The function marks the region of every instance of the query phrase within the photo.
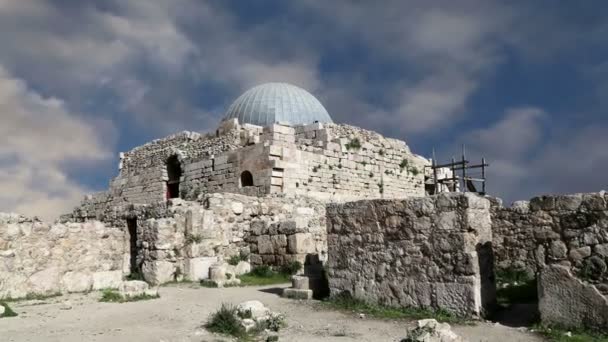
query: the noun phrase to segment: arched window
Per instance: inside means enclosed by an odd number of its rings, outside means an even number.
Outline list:
[[[253,177],[250,171],[243,171],[241,174],[240,179],[240,183],[241,187],[253,186],[254,185],[253,181]]]
[[[166,163],[167,167],[168,180],[167,183],[167,199],[174,198],[179,198],[179,190],[180,180],[182,173],[182,171],[179,159],[174,155],[169,158]]]

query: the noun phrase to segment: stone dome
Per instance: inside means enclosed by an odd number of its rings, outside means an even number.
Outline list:
[[[240,124],[247,123],[262,126],[266,126],[276,123],[286,123],[294,125],[310,124],[316,122],[330,123],[333,122],[327,111],[319,101],[311,94],[302,88],[286,83],[266,83],[254,87],[248,90],[240,96],[230,105],[224,119],[237,118]]]

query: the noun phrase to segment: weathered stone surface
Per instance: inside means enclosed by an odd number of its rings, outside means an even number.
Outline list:
[[[88,273],[78,272],[67,272],[62,278],[61,282],[62,286],[62,290],[68,292],[83,292],[91,290],[93,282],[92,275]]]
[[[239,276],[243,274],[249,273],[251,270],[251,264],[248,262],[244,261],[240,261],[235,267],[235,275]]]
[[[606,201],[604,193],[594,193],[559,196],[544,196],[531,200],[531,211],[523,212],[515,208],[503,208],[498,205],[493,206],[492,211],[493,248],[498,272],[518,270],[526,271],[530,276],[540,271],[539,288],[539,297],[542,323],[572,326],[585,325],[591,327],[596,327],[606,323],[597,316],[605,315],[605,304],[608,285],[608,267],[606,258],[608,254],[608,234],[605,233],[608,228]]]
[[[241,315],[245,315],[249,316],[250,315],[252,319],[256,320],[270,314],[270,310],[266,307],[260,301],[254,300],[243,302],[237,305],[237,310]]]
[[[189,280],[196,281],[209,278],[209,272],[210,268],[213,264],[217,262],[217,257],[199,257],[197,258],[191,258],[186,260],[186,269],[187,271],[186,276]]]
[[[265,127],[242,125],[228,120],[223,122],[214,134],[203,135],[193,132],[183,132],[150,142],[122,154],[118,176],[111,181],[110,190],[88,196],[72,214],[63,216],[65,221],[94,218],[106,222],[119,223],[122,218],[116,209],[126,208],[130,205],[153,205],[162,202],[174,207],[186,205],[179,197],[166,202],[168,174],[167,161],[171,159],[179,162],[182,172],[178,196],[191,202],[208,194],[228,192],[251,196],[280,194],[312,197],[324,202],[339,201],[367,198],[393,198],[407,196],[424,196],[425,166],[429,164],[428,160],[413,154],[404,142],[383,137],[378,133],[347,125],[328,123],[319,127],[315,124],[290,127],[276,124]],[[263,207],[251,208],[245,203],[235,201],[229,208],[231,214],[240,216],[265,214]],[[313,216],[311,208],[293,203],[289,214],[296,216]],[[254,183],[243,185],[240,177],[243,171],[249,171]],[[207,198],[210,210],[221,200]]]
[[[491,255],[487,250],[492,238],[489,204],[485,198],[472,199],[471,195],[453,194],[443,194],[423,199],[413,198],[403,200],[363,201],[329,205],[327,210],[328,230],[328,270],[330,291],[333,296],[345,292],[357,298],[395,306],[409,306],[448,310],[461,315],[475,316],[494,303],[494,288]],[[470,217],[485,217],[480,224],[470,221]],[[420,211],[421,207],[436,207],[434,211]],[[424,222],[422,231],[418,222]],[[434,205],[428,203],[430,198]]]
[[[313,298],[313,291],[309,289],[284,288],[286,289],[283,289],[283,297],[292,299],[309,300]]]
[[[168,261],[145,261],[142,266],[142,273],[144,277],[149,283],[156,285],[161,284],[175,280],[176,274],[176,265]]]
[[[539,299],[539,309],[543,323],[559,325],[569,327],[580,327],[584,326],[602,330],[608,326],[608,299],[603,295],[592,284],[586,284],[574,276],[567,267],[556,265],[548,265],[541,270],[539,281],[539,292],[541,295]]]
[[[465,340],[452,331],[450,325],[446,323],[439,323],[434,319],[424,319],[417,322],[416,328],[408,332],[408,341],[427,342],[465,342]]]
[[[315,247],[314,240],[312,234],[308,233],[299,233],[288,236],[288,248],[290,253],[294,254],[315,253]]]
[[[112,288],[117,288],[122,282],[123,274],[121,270],[117,270],[115,271],[108,271],[96,272],[92,274],[93,284],[92,286],[93,290],[98,290]]]
[[[158,289],[149,287],[148,283],[141,281],[133,280],[131,281],[124,281],[119,285],[118,290],[120,295],[124,298],[134,297],[146,295],[151,296],[158,296]]]
[[[0,244],[9,249],[0,249],[0,299],[6,297],[20,298],[30,293],[37,294],[47,294],[61,292],[80,292],[98,288],[99,283],[107,280],[104,287],[115,287],[117,282],[108,280],[109,276],[113,279],[122,278],[123,261],[128,254],[125,243],[125,234],[121,229],[108,227],[98,221],[90,221],[79,223],[47,224],[37,220],[14,214],[0,214]]]

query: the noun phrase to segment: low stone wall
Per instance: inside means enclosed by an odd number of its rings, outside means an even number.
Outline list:
[[[328,271],[330,291],[333,296],[348,291],[353,297],[393,306],[444,309],[465,316],[478,316],[495,302],[491,245],[490,203],[487,199],[469,194],[443,194],[436,196],[398,200],[372,200],[328,205],[327,212],[328,242]]]
[[[223,262],[236,255],[247,256],[252,265],[281,265],[294,261],[305,262],[308,255],[316,255],[323,261],[326,257],[327,245],[325,223],[325,205],[313,199],[299,196],[253,197],[243,195],[226,193],[215,193],[203,197],[198,201],[171,200],[168,206],[162,210],[153,210],[149,208],[145,212],[155,213],[164,212],[164,217],[147,219],[138,217],[137,230],[138,251],[137,262],[146,280],[153,283],[159,283],[186,278],[192,280],[207,279],[210,265]]]
[[[534,277],[538,268],[535,254],[537,246],[537,242],[534,235],[534,229],[535,223],[532,217],[529,213],[529,202],[525,201],[520,201],[515,203],[510,207],[503,207],[501,200],[494,198],[490,198],[492,205],[492,218],[493,248],[495,260],[495,268],[497,273],[504,273],[502,274],[517,272],[525,273],[530,277]]]
[[[117,287],[122,280],[125,268],[128,263],[128,247],[124,231],[120,229],[107,227],[98,221],[91,221],[84,223],[49,224],[14,214],[0,214],[0,298],[18,298],[31,294],[51,294],[59,292],[78,292]]]
[[[494,212],[493,227],[497,264],[505,268],[530,270],[538,275],[539,310],[544,323],[576,327],[584,326],[599,329],[606,329],[608,321],[608,197],[604,192],[596,193],[537,197],[528,202],[520,202],[512,208],[499,208]]]

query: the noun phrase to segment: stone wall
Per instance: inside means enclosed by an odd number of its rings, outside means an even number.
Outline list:
[[[537,244],[534,234],[536,222],[534,221],[529,209],[529,202],[525,201],[520,201],[516,202],[510,207],[502,207],[502,201],[496,198],[489,198],[492,204],[492,216],[493,246],[496,272],[505,274],[516,272],[522,272],[526,274],[530,277],[535,277],[538,267],[535,255]]]
[[[0,214],[0,298],[16,298],[23,297],[30,293],[35,294],[53,294],[59,292],[77,292],[115,287],[122,281],[123,275],[128,268],[128,241],[123,230],[105,226],[97,221],[90,221],[85,223],[49,224],[14,214]]]
[[[375,132],[348,125],[328,124],[314,124],[314,125],[294,127],[296,150],[284,148],[275,155],[282,157],[282,166],[284,170],[283,185],[285,191],[311,196],[331,202],[353,200],[365,198],[402,198],[410,196],[424,196],[424,170],[427,160],[412,153],[404,141],[386,138]]]
[[[444,309],[466,316],[478,316],[495,302],[495,295],[492,269],[490,205],[488,200],[471,194],[444,194],[436,196],[398,200],[370,200],[328,205],[327,212],[328,242],[328,258],[327,265],[331,295],[347,292],[357,298],[392,306]]]
[[[257,196],[280,193],[301,195],[329,202],[369,198],[398,198],[424,195],[424,170],[427,160],[412,153],[404,142],[383,137],[377,133],[346,125],[324,124],[290,127],[276,124],[265,127],[241,125],[234,121],[225,121],[215,135],[203,135],[191,132],[184,132],[150,142],[121,155],[119,175],[111,181],[109,190],[88,196],[76,210],[76,216],[99,219],[118,207],[130,204],[153,204],[166,199],[168,175],[166,164],[168,159],[176,156],[182,167],[182,176],[180,180],[180,197],[187,200],[196,200],[201,194],[226,192]],[[253,186],[242,186],[241,174],[248,170],[253,176]]]
[[[138,252],[136,259],[137,265],[146,280],[156,284],[186,278],[192,280],[207,279],[210,265],[227,261],[231,257],[237,255],[247,256],[252,265],[281,265],[294,261],[304,262],[307,255],[313,254],[324,260],[327,252],[325,221],[325,205],[313,199],[299,196],[278,196],[261,198],[229,193],[216,193],[201,197],[199,201],[187,201],[175,199],[155,205],[139,208],[123,213],[124,221],[136,219],[136,228]],[[153,218],[147,218],[145,214],[154,214]]]
[[[493,223],[494,240],[497,263],[503,268],[530,270],[538,275],[539,306],[542,322],[577,327],[585,326],[598,329],[605,329],[608,323],[608,196],[603,193],[596,193],[537,197],[528,202],[520,202],[511,208],[496,208]]]

